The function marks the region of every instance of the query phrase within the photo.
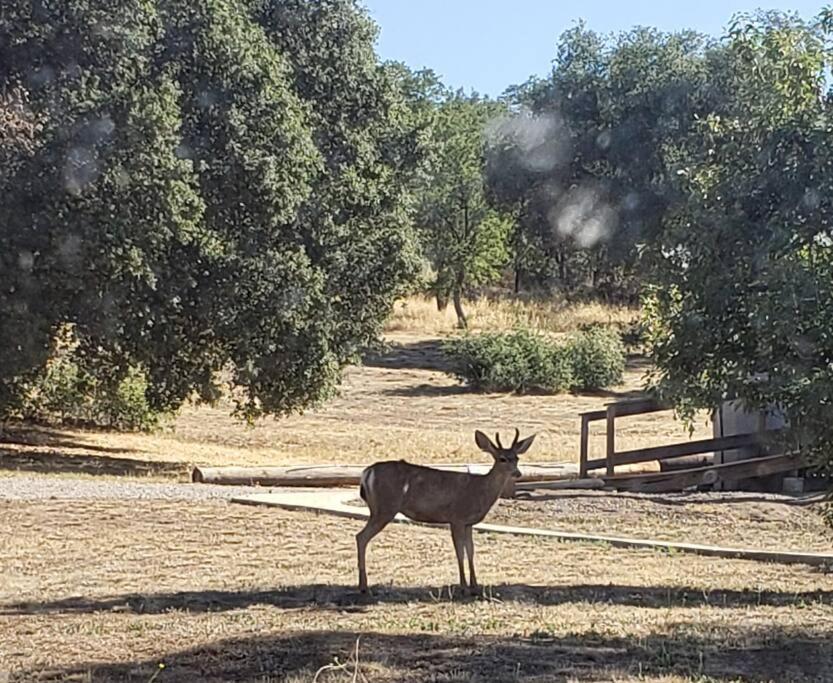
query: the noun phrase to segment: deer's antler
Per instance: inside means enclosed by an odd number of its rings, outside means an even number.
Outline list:
[[[517,445],[519,438],[519,432],[518,428],[515,428],[515,435],[514,440],[512,444],[512,448],[513,448]]]
[[[496,444],[497,445],[499,449],[503,450],[503,447],[500,441],[499,434],[499,432],[496,432],[495,438]]]

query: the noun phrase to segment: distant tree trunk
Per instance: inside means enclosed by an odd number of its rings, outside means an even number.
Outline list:
[[[457,314],[457,327],[460,329],[467,329],[467,319],[464,311],[462,307],[462,295],[459,288],[455,287],[453,291],[453,300],[456,316]]]
[[[452,291],[452,295],[454,307],[457,318],[457,327],[460,329],[467,329],[467,319],[462,306],[462,297],[464,286],[464,275],[461,271],[455,279],[455,282]]]
[[[435,293],[437,308],[438,311],[442,312],[446,310],[449,302],[449,297],[448,292],[444,291],[437,290]]]
[[[516,227],[514,238],[514,294],[518,295],[520,292],[522,284],[522,238],[520,228]]]
[[[522,281],[521,270],[520,258],[517,252],[515,257],[514,276],[514,294],[516,295],[520,294]]]

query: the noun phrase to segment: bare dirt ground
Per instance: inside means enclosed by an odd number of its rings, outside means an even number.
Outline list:
[[[821,514],[821,505],[779,495],[738,492],[714,492],[675,494],[646,494],[594,491],[531,492],[518,499],[499,499],[484,521],[499,524],[633,538],[716,545],[739,548],[803,551],[833,552],[833,530],[825,522]],[[357,497],[347,502],[358,507],[366,507],[364,501]]]
[[[691,681],[766,681],[817,682],[833,680],[833,576],[806,567],[773,565],[490,535],[478,535],[476,542],[479,576],[487,587],[484,599],[448,597],[456,572],[450,540],[445,530],[392,526],[370,544],[369,573],[376,594],[369,600],[355,592],[355,533],[362,523],[329,517],[231,505],[223,501],[131,500],[41,500],[0,502],[0,672],[7,670],[12,681],[312,681],[321,666],[343,664],[320,674],[318,681]],[[358,672],[354,660],[358,641]]]
[[[757,494],[731,493],[671,494],[659,495],[588,491],[538,494],[527,500],[501,500],[490,516],[490,521],[521,526],[533,526],[591,533],[745,548],[833,552],[833,531],[825,523],[817,505],[797,505],[786,497]]]
[[[787,566],[491,535],[476,537],[478,575],[487,588],[483,599],[461,598],[449,585],[457,582],[451,542],[444,530],[392,526],[371,543],[368,570],[376,595],[368,600],[354,590],[356,521],[228,504],[226,491],[171,482],[187,479],[190,465],[352,463],[403,457],[420,462],[487,462],[473,444],[473,429],[539,431],[530,461],[576,461],[580,412],[599,408],[615,397],[638,395],[645,364],[632,358],[623,387],[599,395],[521,396],[472,393],[441,372],[440,339],[401,331],[390,335],[391,348],[347,372],[341,398],[307,414],[248,428],[229,417],[229,406],[186,408],[176,420],[176,432],[137,435],[11,425],[0,448],[0,534],[0,680],[17,681],[287,681],[409,681],[420,682],[482,681],[833,682],[833,575],[803,566]],[[488,520],[553,528],[793,549],[831,549],[830,538],[812,509],[766,499],[739,501],[734,497],[620,496],[592,493],[553,495],[537,501],[501,501]],[[617,436],[621,447],[656,445],[688,436],[669,413],[622,419]],[[600,424],[591,441],[592,455],[603,454]],[[701,421],[692,438],[708,437],[711,426]]]
[[[630,361],[624,384],[613,391],[587,395],[522,395],[473,393],[442,371],[441,339],[397,332],[388,336],[388,351],[367,357],[364,366],[348,368],[340,397],[318,409],[282,420],[267,419],[251,428],[230,417],[231,405],[186,407],[176,419],[175,430],[156,434],[120,434],[80,430],[12,427],[0,450],[0,468],[23,470],[187,479],[191,465],[278,465],[321,463],[368,463],[379,459],[404,458],[417,462],[485,462],[489,458],[475,449],[473,430],[535,432],[540,434],[525,459],[532,461],[578,461],[579,412],[598,409],[616,398],[638,396],[647,365],[637,357]],[[670,412],[625,418],[617,423],[617,444],[624,449],[685,440],[690,436]],[[602,423],[591,424],[591,457],[603,455],[604,443]],[[691,438],[709,438],[711,426],[701,419]]]

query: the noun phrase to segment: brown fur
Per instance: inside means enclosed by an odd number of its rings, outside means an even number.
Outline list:
[[[467,584],[463,566],[464,555],[468,555],[471,592],[477,592],[473,558],[472,526],[481,521],[492,507],[509,479],[520,475],[517,465],[519,456],[530,447],[535,437],[531,436],[519,442],[517,429],[515,439],[510,448],[502,448],[498,437],[496,446],[483,432],[475,431],[475,440],[479,447],[493,456],[494,464],[490,471],[484,475],[445,471],[408,463],[402,460],[380,462],[370,466],[362,473],[360,494],[370,508],[370,517],[364,529],[356,535],[357,543],[360,591],[367,591],[365,563],[366,546],[399,512],[415,521],[442,524],[449,524],[457,555],[461,586],[465,589]]]

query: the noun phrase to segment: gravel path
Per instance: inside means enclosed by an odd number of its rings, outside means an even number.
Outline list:
[[[240,494],[269,492],[269,488],[261,487],[235,486],[224,486],[205,484],[173,483],[147,483],[131,481],[101,480],[18,476],[0,477],[0,501],[18,500],[45,500],[50,499],[71,500],[110,499],[133,500],[143,499],[184,500],[200,501],[218,499],[228,499]]]

